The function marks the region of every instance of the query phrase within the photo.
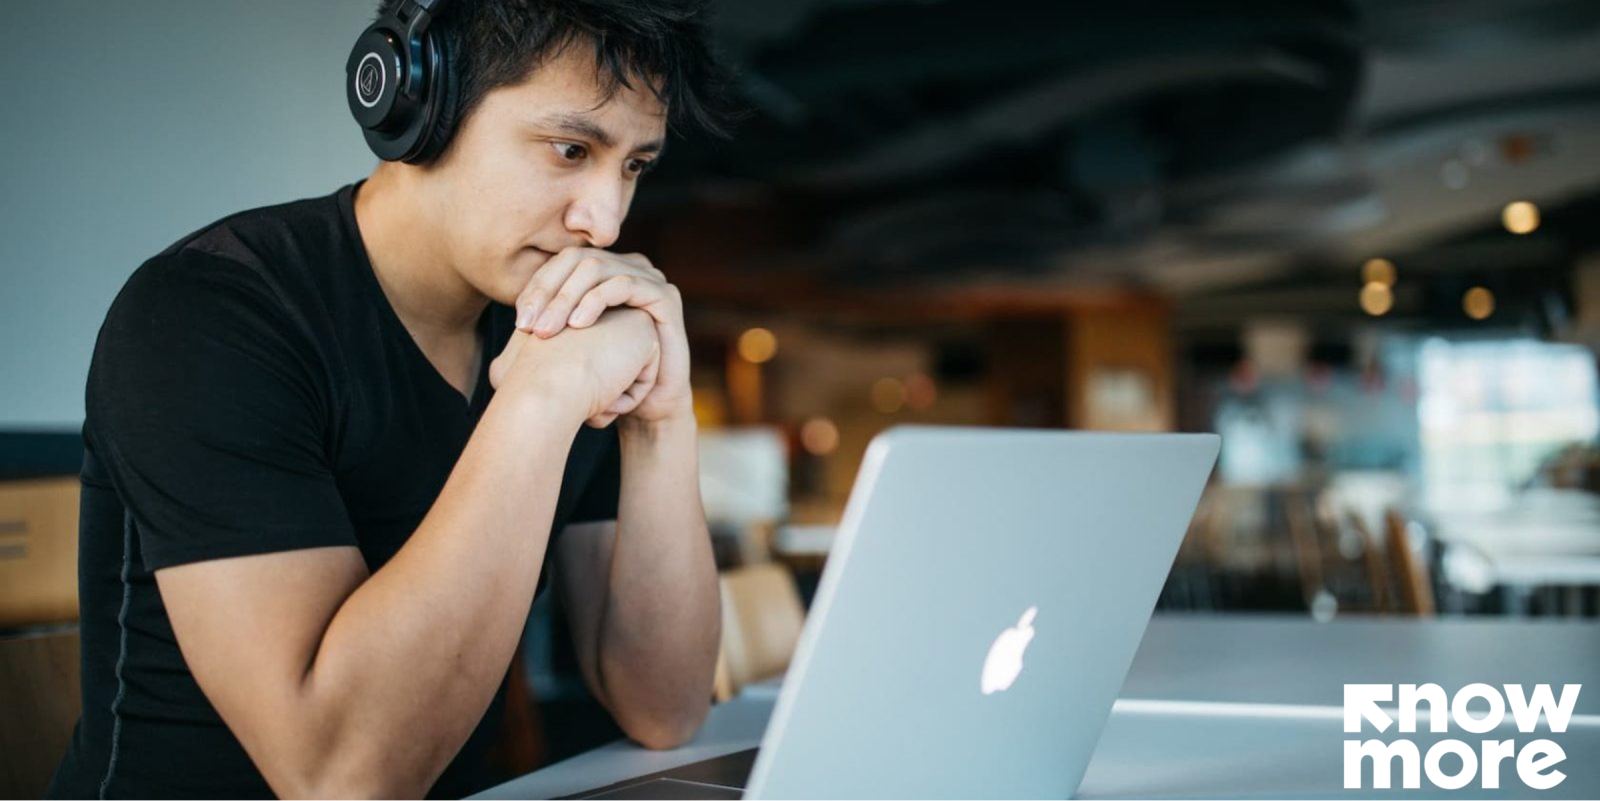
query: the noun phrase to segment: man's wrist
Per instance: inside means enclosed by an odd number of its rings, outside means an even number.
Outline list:
[[[657,447],[674,443],[694,444],[697,434],[697,423],[694,417],[692,405],[686,403],[680,410],[661,418],[646,420],[631,414],[621,416],[616,421],[619,437],[625,446],[642,447]]]
[[[543,380],[536,379],[517,382],[496,393],[496,400],[503,396],[522,412],[569,423],[574,430],[585,420],[588,410],[581,393],[573,392],[571,388],[575,382],[564,383],[556,380]]]

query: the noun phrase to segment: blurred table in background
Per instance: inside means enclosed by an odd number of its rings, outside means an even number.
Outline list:
[[[1587,590],[1600,586],[1600,496],[1576,490],[1537,489],[1525,491],[1511,507],[1495,512],[1438,516],[1432,532],[1443,548],[1444,579],[1461,589],[1481,593],[1498,586],[1507,592],[1507,609],[1513,613],[1528,614],[1534,592],[1554,593],[1560,602],[1549,606],[1562,608],[1569,614],[1583,614]]]
[[[1457,515],[1437,514],[1434,536],[1442,542],[1471,545],[1492,557],[1519,555],[1545,556],[1564,555],[1600,556],[1600,496],[1576,490],[1533,489],[1525,492],[1509,507],[1500,511]]]

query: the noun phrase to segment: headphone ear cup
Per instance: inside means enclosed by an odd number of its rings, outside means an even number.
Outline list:
[[[426,100],[419,116],[424,120],[415,149],[405,159],[408,163],[423,164],[433,161],[444,151],[454,133],[457,122],[458,81],[447,42],[431,30],[426,36],[426,47],[429,78],[425,96]]]
[[[354,45],[347,60],[345,86],[348,106],[354,118],[365,130],[389,130],[405,115],[407,103],[401,92],[402,57],[398,43],[389,30],[377,23],[363,32]]]

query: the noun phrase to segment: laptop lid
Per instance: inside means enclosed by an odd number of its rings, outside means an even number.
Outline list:
[[[881,433],[869,447],[746,791],[746,797],[1066,797],[1077,789],[1219,450],[1219,437],[1209,434],[1119,434],[1007,429],[900,427]]]

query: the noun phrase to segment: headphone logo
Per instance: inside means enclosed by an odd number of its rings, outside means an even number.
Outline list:
[[[386,76],[379,54],[369,52],[361,60],[356,71],[355,87],[358,100],[365,108],[371,108],[377,104],[383,92]]]

